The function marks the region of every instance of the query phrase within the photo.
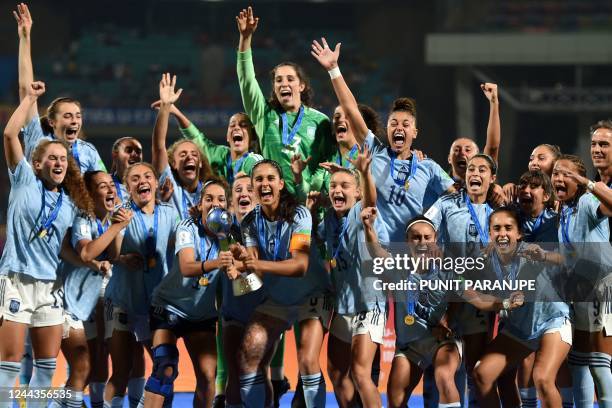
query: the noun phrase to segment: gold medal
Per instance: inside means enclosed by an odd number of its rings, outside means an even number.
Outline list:
[[[147,262],[148,268],[151,269],[155,268],[156,264],[156,260],[155,257],[150,257]]]
[[[335,269],[337,265],[337,262],[335,258],[331,258],[333,259],[330,259],[330,264],[331,268],[334,268]]]
[[[39,239],[40,237],[41,239],[46,237],[47,233],[47,229],[43,228],[44,229],[41,229],[38,235]]]
[[[199,280],[198,282],[200,286],[207,286],[209,283],[208,277],[202,276]]]
[[[410,186],[410,182],[407,180],[406,180],[404,185],[404,189],[407,191],[409,190]]]
[[[410,315],[406,315],[404,319],[404,323],[407,325],[413,325],[415,321],[415,320],[414,316]]]

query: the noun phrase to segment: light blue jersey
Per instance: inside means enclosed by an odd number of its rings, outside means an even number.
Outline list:
[[[488,243],[488,217],[492,210],[488,204],[474,204],[470,202],[475,213],[476,217],[484,236],[482,237],[477,224],[471,215],[466,199],[469,199],[464,189],[459,192],[439,198],[427,212],[425,216],[433,222],[438,235],[438,240],[441,244],[445,244],[446,248],[451,251],[454,256],[479,256],[483,237]]]
[[[373,274],[370,268],[364,267],[364,262],[372,261],[366,246],[365,234],[360,215],[362,208],[361,202],[357,202],[350,210],[346,216],[339,220],[333,208],[328,210],[318,229],[319,238],[325,241],[327,257],[336,259],[336,267],[332,270],[331,274],[335,295],[335,311],[340,314],[351,314],[373,310],[377,307],[384,311],[386,304],[386,294],[374,289],[374,282],[381,277]],[[388,243],[388,232],[378,216],[374,225],[379,241],[383,243]]]
[[[168,165],[161,174],[159,180],[159,184],[163,185],[168,177],[173,185],[173,193],[169,202],[176,210],[179,214],[182,220],[190,217],[189,212],[189,208],[198,204],[199,203],[203,186],[202,182],[200,181],[195,191],[190,193],[179,184],[176,180],[169,165]]]
[[[122,203],[128,201],[130,198],[129,194],[126,187],[116,174],[117,173],[112,173],[111,176],[113,180],[114,186],[115,184],[116,193]]]
[[[88,171],[102,170],[106,172],[106,168],[97,150],[94,145],[81,139],[77,139],[71,146],[71,153],[78,165],[82,174]],[[42,140],[52,140],[56,139],[55,135],[48,133],[44,133],[40,123],[40,118],[36,114],[23,130],[25,150],[25,156],[30,160],[34,150]]]
[[[370,131],[365,141],[372,150],[372,173],[377,189],[377,207],[388,231],[390,242],[395,243],[404,242],[406,225],[409,220],[423,213],[426,194],[440,196],[453,185],[453,181],[441,167],[434,161],[430,159],[425,159],[415,164],[412,160],[418,160],[414,154],[409,160],[401,160],[395,159],[395,153],[383,145]]]
[[[553,243],[558,243],[558,215],[553,209],[546,208],[540,215],[534,218],[522,214],[522,223],[523,241],[528,242]]]
[[[118,262],[113,269],[113,274],[106,289],[106,296],[112,300],[114,306],[119,306],[129,313],[144,315],[148,314],[153,291],[162,279],[168,272],[168,265],[167,252],[169,243],[174,239],[175,226],[180,218],[171,204],[162,203],[155,206],[158,217],[158,223],[157,234],[154,233],[155,218],[154,214],[143,214],[134,209],[134,215],[124,233],[121,250],[121,254],[137,253],[143,256],[145,268],[141,270],[131,270]],[[148,260],[146,243],[149,236],[154,236],[155,247],[150,249],[153,253],[150,258],[155,261]]]
[[[395,319],[396,349],[401,350],[411,343],[427,337],[431,336],[431,327],[434,327],[439,322],[446,311],[447,307],[447,297],[445,291],[427,288],[422,290],[405,291],[403,300],[396,299],[394,314]],[[438,271],[434,269],[426,274],[412,273],[407,277],[408,281],[414,283],[415,287],[418,288],[421,280],[432,281],[448,280],[447,274]],[[406,324],[405,317],[410,314],[414,319],[413,324]],[[412,303],[414,310],[408,311]]]
[[[75,206],[65,191],[60,193],[47,190],[35,175],[33,169],[24,157],[17,165],[13,173],[9,169],[9,178],[11,186],[9,201],[7,221],[7,238],[0,263],[0,275],[6,275],[12,272],[27,275],[37,279],[51,281],[57,279],[57,270],[60,263],[59,255],[64,237],[68,229],[72,226],[76,213]],[[46,226],[46,235],[40,238],[40,232]],[[61,196],[61,207],[57,205]],[[53,219],[55,212],[57,216]]]
[[[576,256],[581,259],[605,265],[608,267],[612,266],[612,251],[610,247],[609,240],[610,233],[609,228],[608,217],[604,216],[599,210],[600,203],[596,196],[590,193],[585,193],[579,199],[577,204],[571,207],[563,205],[561,212],[558,233],[558,237],[562,252],[567,255]]]
[[[205,231],[199,220],[188,218],[180,222],[176,228],[175,251],[174,260],[171,271],[162,280],[155,290],[153,296],[152,306],[160,306],[186,320],[201,321],[217,317],[216,300],[216,293],[220,272],[218,268],[205,274],[194,277],[185,277],[181,274],[178,257],[180,251],[186,248],[192,248],[196,256],[196,261],[200,262],[217,259],[219,252],[219,241],[214,237],[210,237]],[[200,284],[200,278],[204,279],[204,284]]]
[[[544,263],[532,261],[521,257],[515,260],[516,266],[509,265],[501,266],[499,273],[506,282],[511,279],[526,280],[535,280],[536,292],[528,292],[524,295],[532,301],[527,301],[520,307],[508,312],[502,319],[503,329],[519,339],[526,341],[539,338],[548,330],[561,327],[570,316],[569,304],[559,301],[561,288],[555,288],[556,282],[560,282],[559,277],[560,269],[554,266],[548,266]],[[493,256],[487,266],[492,268]]]
[[[243,220],[241,226],[244,244],[247,247],[257,247],[259,251],[259,259],[273,261],[281,261],[291,258],[291,250],[299,250],[310,252],[310,243],[312,224],[311,213],[303,206],[297,206],[292,224],[282,221],[269,222],[265,217],[259,204]],[[301,278],[287,277],[265,273],[263,281],[266,297],[279,304],[286,305],[301,305],[308,296],[320,293],[320,284],[316,279],[316,275],[307,275]]]
[[[77,267],[66,262],[62,262],[61,272],[64,282],[64,308],[76,316],[80,320],[85,320],[89,318],[98,301],[104,278],[100,273],[85,267]],[[110,225],[109,221],[104,222],[82,214],[76,217],[71,232],[71,244],[75,249],[80,240],[92,241],[98,238],[107,230]],[[109,258],[105,250],[96,260],[106,260]]]

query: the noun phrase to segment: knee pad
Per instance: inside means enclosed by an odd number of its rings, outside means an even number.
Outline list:
[[[145,390],[152,393],[164,396],[166,398],[172,397],[173,393],[173,384],[178,375],[178,359],[179,353],[176,345],[170,344],[162,344],[152,349],[153,357],[153,370],[145,385]]]

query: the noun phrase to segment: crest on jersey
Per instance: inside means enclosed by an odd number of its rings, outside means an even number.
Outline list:
[[[468,230],[469,235],[475,237],[479,236],[478,235],[478,232],[475,225],[474,224],[470,224]]]
[[[18,312],[20,307],[20,302],[19,300],[11,299],[9,305],[9,311],[14,314]]]

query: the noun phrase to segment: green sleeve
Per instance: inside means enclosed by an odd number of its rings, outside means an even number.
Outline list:
[[[245,159],[241,167],[240,171],[241,171],[248,175],[251,175],[251,172],[255,164],[260,161],[263,160],[263,157],[257,154],[251,153]]]
[[[237,73],[240,90],[243,102],[244,109],[254,125],[261,144],[265,128],[265,123],[264,119],[267,102],[256,79],[251,49],[237,53]]]
[[[194,142],[203,152],[208,159],[212,167],[219,169],[224,169],[226,165],[227,155],[229,152],[229,146],[219,145],[211,141],[192,123],[186,128],[179,128],[181,135],[186,138]]]

